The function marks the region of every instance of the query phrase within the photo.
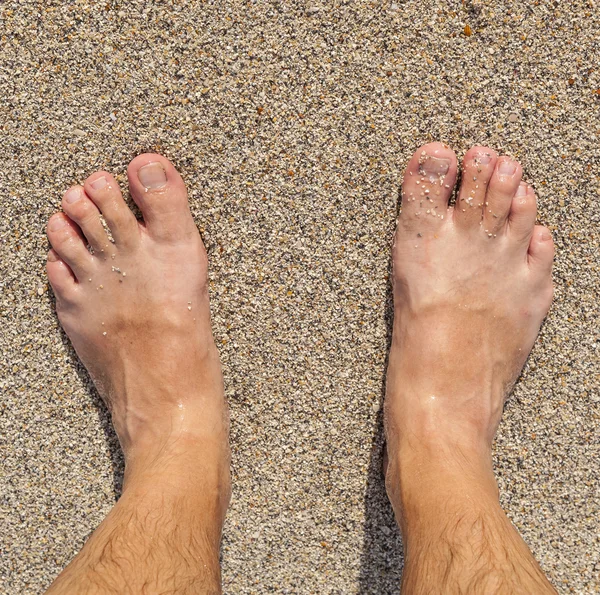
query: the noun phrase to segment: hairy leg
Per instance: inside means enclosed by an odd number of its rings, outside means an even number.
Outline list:
[[[520,164],[485,147],[473,147],[464,158],[462,183],[455,207],[447,206],[458,170],[454,152],[438,142],[421,147],[410,160],[402,187],[402,207],[393,248],[394,278],[394,330],[388,370],[386,405],[386,428],[388,459],[385,483],[406,544],[403,593],[551,593],[555,592],[526,545],[501,509],[492,467],[491,446],[501,415],[505,398],[527,358],[552,299],[551,268],[554,248],[548,229],[536,225],[536,202],[532,187],[522,182]]]
[[[126,460],[123,496],[73,560],[50,587],[49,593],[220,593],[219,547],[222,527],[230,496],[228,422],[218,353],[212,337],[208,297],[206,252],[189,210],[185,185],[172,164],[160,155],[146,154],[136,157],[127,168],[131,194],[143,213],[144,222],[138,222],[124,201],[117,182],[108,172],[97,172],[65,194],[62,203],[64,213],[55,214],[48,223],[48,235],[53,248],[48,255],[47,272],[56,297],[58,318],[109,408]],[[111,231],[110,239],[101,221],[101,214]]]

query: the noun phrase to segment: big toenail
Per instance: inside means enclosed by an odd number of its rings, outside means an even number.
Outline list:
[[[65,195],[65,202],[71,204],[77,201],[81,198],[81,192],[79,188],[75,187],[76,188],[71,188]]]
[[[512,176],[516,171],[516,162],[505,160],[500,163],[498,171],[499,175]]]
[[[105,177],[103,176],[98,178],[91,182],[91,187],[96,190],[99,190],[103,188],[107,185],[107,181]]]
[[[146,189],[154,189],[163,187],[167,181],[166,173],[162,165],[158,162],[153,162],[141,167],[138,171],[138,178]]]
[[[419,160],[419,173],[422,175],[427,175],[431,181],[444,175],[449,171],[450,161],[449,159],[440,158],[426,155]]]
[[[49,227],[50,231],[56,231],[62,228],[66,225],[66,221],[64,217],[55,217],[51,219],[49,223]]]
[[[522,197],[527,195],[527,184],[523,183],[521,183],[518,188],[516,194],[517,197]]]

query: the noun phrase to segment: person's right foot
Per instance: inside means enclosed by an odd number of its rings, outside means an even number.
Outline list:
[[[397,461],[400,453],[426,447],[460,459],[461,453],[477,451],[487,457],[501,416],[504,400],[527,358],[553,297],[551,271],[554,249],[549,229],[536,225],[536,199],[532,187],[522,181],[520,164],[485,147],[472,147],[464,157],[462,182],[455,206],[447,206],[458,174],[454,151],[439,143],[431,143],[419,149],[409,162],[402,187],[402,206],[393,246],[394,325],[387,380],[386,415],[389,462]]]
[[[507,394],[523,366],[550,305],[553,292],[551,274],[554,249],[550,231],[536,224],[536,198],[531,186],[522,182],[520,164],[485,147],[472,147],[464,158],[462,184],[454,207],[447,206],[457,177],[456,157],[448,147],[433,142],[419,149],[409,162],[402,189],[402,206],[393,246],[394,328],[388,368],[385,416],[387,446],[386,487],[403,535],[405,558],[402,593],[554,593],[535,560],[500,508],[491,459],[491,447]]]

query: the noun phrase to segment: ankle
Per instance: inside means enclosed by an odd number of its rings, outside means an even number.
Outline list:
[[[498,502],[498,490],[493,471],[491,452],[486,444],[475,442],[449,442],[439,438],[431,440],[389,442],[388,459],[386,471],[386,489],[399,522],[403,526],[410,518],[419,518],[422,512],[440,509],[459,508],[472,505],[483,498],[491,502]]]
[[[162,394],[136,387],[133,391],[123,391],[124,397],[118,400],[126,402],[124,407],[122,402],[112,408],[112,420],[126,459],[149,457],[164,451],[172,451],[183,452],[195,442],[216,441],[228,442],[229,414],[222,391],[218,385],[214,390],[183,393],[178,391],[166,390]]]
[[[164,499],[184,498],[200,510],[204,509],[213,511],[219,517],[224,517],[229,502],[231,491],[230,468],[230,453],[226,432],[223,436],[212,438],[184,435],[172,435],[166,440],[158,441],[152,445],[139,443],[127,453],[125,473],[123,485],[123,495],[136,494],[152,500],[155,496]]]
[[[146,439],[138,441],[125,452],[126,469],[125,474],[125,481],[129,478],[153,476],[171,480],[192,481],[199,474],[206,473],[223,468],[229,468],[230,454],[227,431],[213,436],[203,436],[182,432],[172,433],[168,435],[157,435],[153,442]]]

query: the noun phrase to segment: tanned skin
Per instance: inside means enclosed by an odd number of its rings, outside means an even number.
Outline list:
[[[405,543],[404,593],[555,593],[531,553],[501,509],[491,461],[491,446],[505,399],[532,346],[552,298],[551,268],[554,250],[549,230],[535,225],[536,207],[533,188],[521,182],[521,165],[485,147],[474,147],[465,155],[463,180],[456,207],[447,206],[457,173],[456,157],[448,147],[434,142],[419,149],[409,163],[402,190],[402,209],[393,247],[395,317],[387,380],[386,423],[388,454],[386,485]],[[222,527],[230,495],[228,424],[219,360],[210,327],[206,253],[190,213],[183,181],[170,162],[158,154],[144,154],[133,160],[128,169],[130,191],[145,219],[138,223],[124,201],[117,183],[109,172],[97,172],[64,194],[63,211],[49,220],[48,275],[56,296],[58,317],[111,411],[126,461],[123,495],[108,516],[50,588],[52,594],[220,593],[219,547]],[[112,242],[100,222],[101,213],[111,230]]]
[[[190,212],[184,182],[172,164],[161,155],[147,154],[136,157],[128,167],[129,188],[145,219],[139,223],[123,199],[118,183],[110,173],[101,171],[91,175],[82,186],[73,186],[62,199],[63,213],[55,214],[48,223],[48,235],[53,248],[48,255],[47,272],[56,297],[58,318],[108,406],[126,458],[123,496],[68,567],[61,573],[48,592],[53,594],[74,593],[220,593],[219,549],[222,527],[230,495],[228,420],[218,353],[212,337],[208,296],[206,252]],[[100,212],[104,216],[115,242],[110,241],[101,223]]]
[[[464,157],[462,182],[454,208],[447,205],[457,179],[457,161],[453,151],[438,142],[422,146],[409,161],[402,188],[402,206],[393,246],[394,326],[387,379],[386,424],[388,458],[386,485],[404,539],[405,563],[402,590],[405,594],[555,593],[536,561],[500,507],[492,466],[491,447],[506,397],[529,354],[552,299],[551,269],[554,250],[550,232],[536,223],[536,199],[532,187],[522,182],[520,164],[485,147],[472,147]]]

